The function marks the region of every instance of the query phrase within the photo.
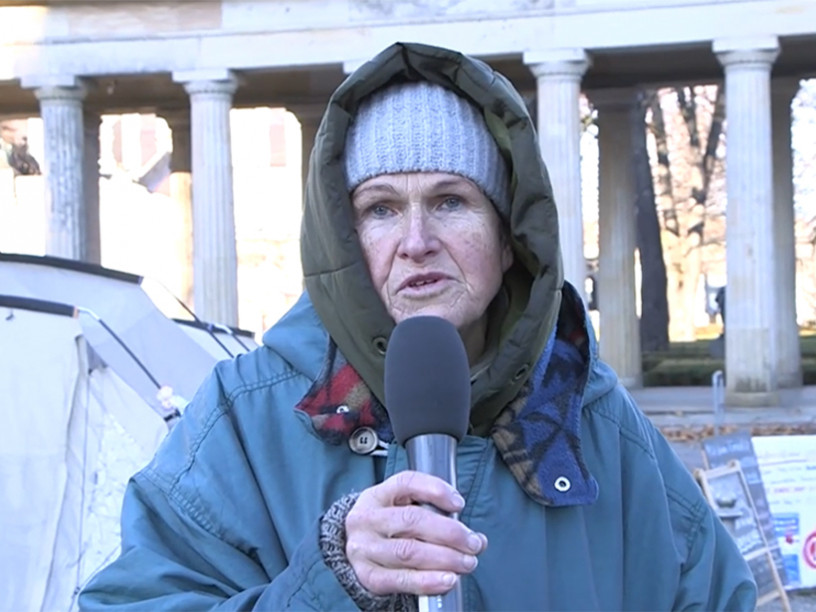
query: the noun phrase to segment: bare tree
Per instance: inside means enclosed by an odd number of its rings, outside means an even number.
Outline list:
[[[649,157],[645,125],[646,121],[646,112],[656,97],[656,91],[641,91],[633,108],[630,121],[632,132],[636,222],[636,235],[641,271],[641,310],[640,325],[641,347],[644,352],[667,350],[669,343],[669,312],[667,294],[667,277],[661,238],[661,231],[655,199],[655,191]]]
[[[660,91],[649,99],[649,128],[654,141],[654,177],[657,206],[661,214],[662,244],[667,264],[668,293],[671,297],[670,335],[674,339],[693,340],[695,336],[695,313],[704,307],[698,296],[699,281],[704,271],[704,248],[713,242],[721,245],[722,237],[722,197],[719,187],[713,194],[712,185],[717,173],[722,171],[721,141],[724,116],[724,99],[722,89],[716,86],[693,86]],[[716,228],[708,227],[713,216],[721,219]]]

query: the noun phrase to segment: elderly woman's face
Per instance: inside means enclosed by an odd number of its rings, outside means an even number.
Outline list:
[[[486,309],[499,290],[503,274],[513,262],[512,250],[501,238],[500,220],[492,203],[473,182],[460,176],[446,173],[406,173],[383,175],[367,180],[357,187],[352,195],[357,231],[372,280],[390,315],[398,322],[416,315],[434,315],[447,319],[459,329],[471,359],[477,358],[483,349],[486,326]]]

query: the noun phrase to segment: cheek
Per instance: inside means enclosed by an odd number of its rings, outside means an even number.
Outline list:
[[[390,269],[386,252],[384,241],[373,236],[369,233],[364,233],[359,236],[360,243],[370,276],[375,287],[380,290],[387,280]]]

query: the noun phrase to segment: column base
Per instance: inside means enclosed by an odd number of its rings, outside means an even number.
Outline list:
[[[780,388],[787,389],[797,388],[803,386],[803,374],[801,370],[797,370],[799,371],[787,373],[783,372],[778,372],[778,384]]]

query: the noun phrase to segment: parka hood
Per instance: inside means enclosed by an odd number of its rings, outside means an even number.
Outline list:
[[[484,63],[451,50],[419,44],[397,43],[379,54],[348,77],[331,98],[320,125],[310,159],[301,238],[301,253],[306,289],[318,315],[337,346],[380,401],[384,402],[384,355],[394,324],[371,281],[355,229],[353,211],[346,185],[343,160],[345,137],[360,101],[374,91],[389,84],[410,80],[427,80],[450,89],[483,110],[485,120],[504,157],[511,176],[512,198],[508,209],[497,211],[508,230],[515,261],[503,280],[504,307],[494,309],[490,327],[498,332],[498,344],[491,360],[472,373],[472,423],[491,417],[519,393],[554,329],[560,305],[563,278],[559,247],[557,214],[547,173],[541,157],[533,124],[522,99],[507,79]]]

